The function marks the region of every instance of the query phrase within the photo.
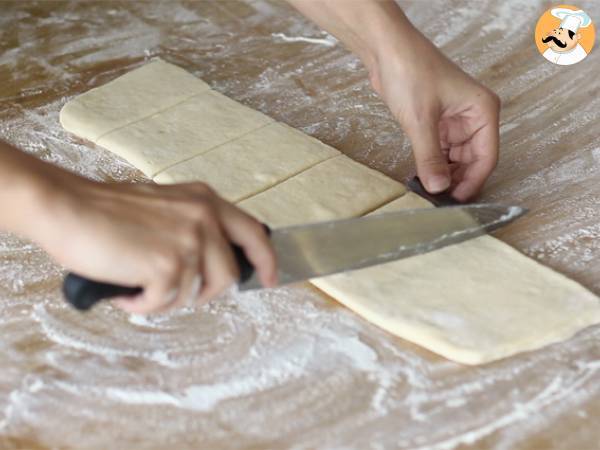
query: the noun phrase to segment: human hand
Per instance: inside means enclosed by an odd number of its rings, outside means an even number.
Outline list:
[[[466,201],[477,194],[497,163],[499,140],[499,115],[500,103],[497,96],[465,73],[448,59],[412,25],[394,0],[366,0],[351,2],[344,0],[287,0],[302,13],[333,34],[351,50],[359,56],[369,71],[372,85],[386,103],[410,139],[419,177],[430,193],[438,193],[450,188],[452,194],[458,201]]]
[[[450,189],[451,196],[460,201],[466,201],[476,196],[497,164],[499,143],[499,119],[500,101],[498,96],[480,84],[449,60],[417,30],[409,24],[412,29],[409,45],[406,41],[381,46],[379,54],[368,64],[373,87],[383,99],[411,141],[418,174],[429,193],[437,193]]]
[[[83,179],[60,170],[60,177],[56,176],[47,189],[44,224],[33,237],[63,266],[91,279],[127,286],[141,286],[144,292],[136,297],[113,299],[114,304],[127,312],[144,314],[164,311],[197,298],[199,302],[205,302],[216,296],[238,279],[238,268],[231,250],[231,242],[242,247],[264,286],[276,285],[275,255],[265,231],[259,222],[219,197],[207,186],[201,183],[166,186],[146,184],[102,184]]]

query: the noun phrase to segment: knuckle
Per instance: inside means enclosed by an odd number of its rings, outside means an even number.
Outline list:
[[[183,259],[174,248],[167,250],[163,250],[156,255],[154,265],[155,269],[160,277],[170,281],[176,278],[183,268]]]
[[[179,227],[176,248],[176,254],[180,262],[181,270],[185,268],[189,268],[190,265],[194,265],[199,263],[204,248],[205,236],[202,226],[192,221],[189,221]]]
[[[189,219],[181,222],[178,227],[177,232],[180,242],[184,244],[194,245],[203,235],[202,230],[202,226],[197,220],[193,219]]]
[[[192,206],[189,211],[192,217],[195,222],[202,222],[202,223],[213,220],[216,216],[216,208],[209,201],[205,200],[195,201]]]
[[[251,217],[248,224],[248,228],[251,233],[255,236],[261,239],[266,239],[266,234],[265,229],[262,223],[261,223],[256,219]]]
[[[501,106],[501,98],[494,92],[489,89],[485,88],[482,96],[483,96],[484,101],[489,105],[496,110],[500,110]]]

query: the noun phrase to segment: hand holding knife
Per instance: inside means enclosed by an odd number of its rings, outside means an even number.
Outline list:
[[[363,217],[282,228],[270,231],[270,238],[277,255],[280,284],[285,284],[380,264],[424,253],[480,236],[511,222],[525,213],[524,209],[517,206],[506,206],[491,204],[473,204],[473,205],[407,210]],[[87,310],[100,301],[111,297],[137,295],[142,288],[133,286],[122,286],[94,281],[71,273],[65,279],[63,288],[67,301],[79,310]],[[255,276],[253,268],[240,247],[231,246],[240,270],[239,289],[244,290],[261,288]]]

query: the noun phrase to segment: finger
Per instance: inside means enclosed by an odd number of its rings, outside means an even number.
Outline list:
[[[274,287],[277,283],[277,269],[276,256],[270,240],[262,224],[236,207],[224,201],[220,201],[218,206],[221,212],[222,224],[229,239],[234,243],[242,247],[246,256],[257,272],[258,277],[264,287]]]
[[[169,289],[162,286],[160,287],[146,288],[142,293],[135,296],[127,297],[116,297],[111,300],[111,304],[129,314],[138,314],[145,315],[157,313],[163,309],[165,305],[173,302],[177,296],[177,289],[173,287]]]
[[[143,292],[135,299],[127,298],[115,299],[114,304],[125,312],[139,314],[150,314],[159,312],[176,300],[182,281],[185,265],[181,257],[172,249],[165,249],[148,257],[145,267],[149,269],[144,275],[143,280],[137,284],[143,288]]]
[[[465,143],[467,144],[453,146],[450,150],[449,155],[450,161],[453,163],[468,164],[473,163],[477,159],[477,155],[473,152],[471,147],[471,143]]]
[[[487,178],[492,170],[488,170],[484,161],[477,161],[467,166],[466,166],[451,194],[453,198],[461,202],[465,202],[471,199],[477,195],[483,186]]]
[[[461,144],[469,140],[473,134],[473,130],[468,130],[468,121],[465,120],[465,116],[460,114],[453,116],[445,117],[441,119],[439,127],[441,140],[450,146],[454,144]]]
[[[166,302],[161,309],[160,312],[164,312],[176,308],[191,305],[197,300],[200,291],[201,283],[201,274],[203,270],[202,255],[197,254],[188,258],[184,271],[181,278],[181,282],[175,298],[170,302]]]
[[[186,293],[182,295],[179,291],[172,302],[165,304],[162,308],[157,311],[160,313],[167,312],[179,308],[195,306],[198,302],[200,292],[202,285],[202,276],[198,271],[191,279],[185,290]]]
[[[471,151],[472,161],[466,165],[462,178],[452,192],[452,196],[460,201],[466,201],[472,198],[480,191],[488,177],[490,176],[496,166],[498,159],[498,144],[499,140],[497,130],[491,126],[487,126],[482,129],[473,137],[473,141],[471,145]]]
[[[467,166],[459,163],[450,163],[449,165],[450,167],[452,182],[455,187],[462,178],[464,174],[464,170]]]
[[[432,118],[426,123],[411,125],[405,128],[412,143],[414,156],[417,168],[418,175],[428,192],[434,194],[445,191],[450,185],[450,175],[447,160],[440,147],[439,131],[437,121]]]
[[[449,153],[449,158],[451,162],[466,162],[462,159],[463,157],[463,152],[464,146],[462,145],[451,146]]]
[[[450,150],[451,149],[442,147],[441,150],[442,153],[447,163],[450,163]]]
[[[205,248],[203,257],[204,261],[202,273],[202,286],[198,298],[199,303],[205,303],[218,295],[234,283],[239,279],[239,271],[230,244],[221,233],[220,230],[210,230],[207,234]]]
[[[143,307],[144,293],[142,293],[132,296],[122,296],[114,297],[109,299],[112,305],[128,313],[133,314],[138,313],[138,310],[141,310]]]

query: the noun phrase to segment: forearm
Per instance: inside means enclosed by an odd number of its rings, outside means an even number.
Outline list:
[[[51,174],[61,170],[17,149],[5,142],[0,141],[0,230],[15,233],[31,239],[36,239],[36,229],[44,228],[44,211],[46,211],[45,199],[50,198],[50,184]]]
[[[377,65],[377,60],[384,55],[389,55],[393,47],[399,47],[414,38],[415,29],[395,2],[391,0],[287,0],[304,15],[335,36],[349,49],[360,57],[370,71]]]

